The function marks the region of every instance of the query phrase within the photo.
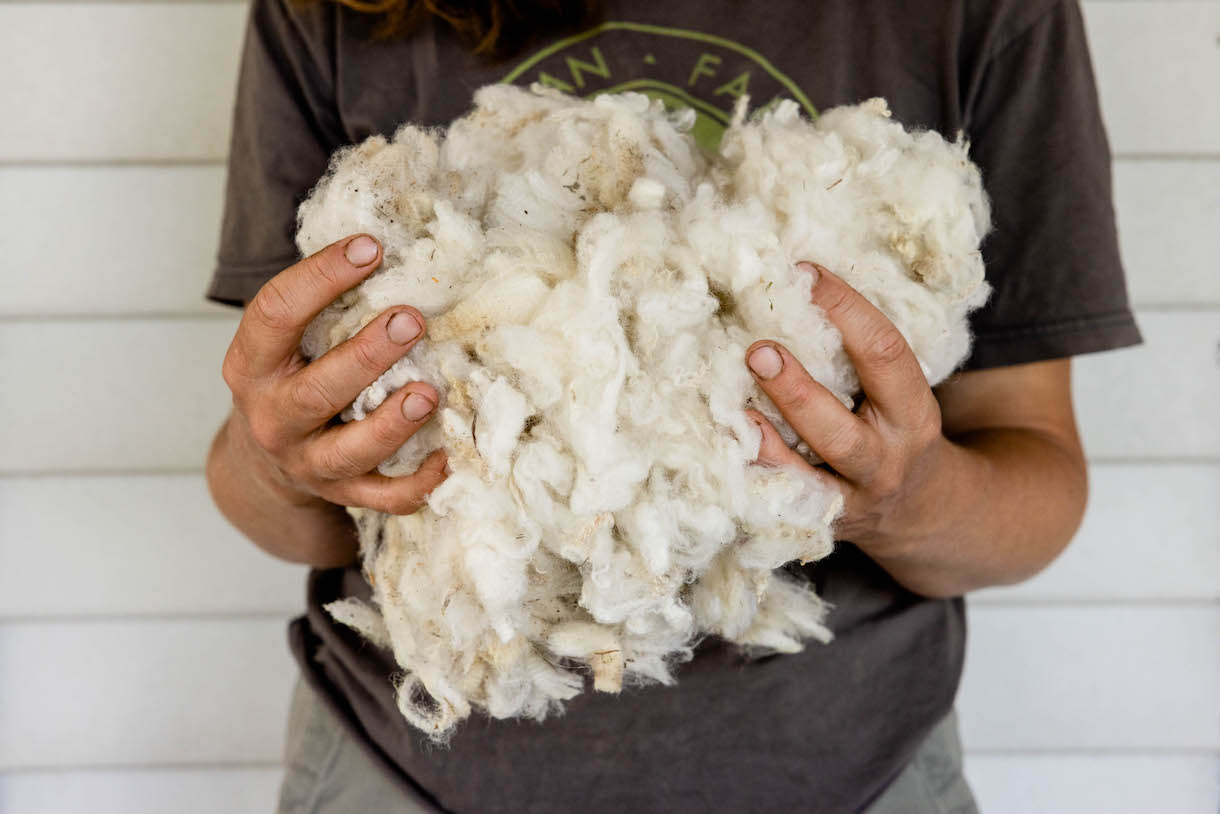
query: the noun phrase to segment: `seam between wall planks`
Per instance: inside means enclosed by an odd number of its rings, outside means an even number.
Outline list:
[[[201,622],[287,622],[292,618],[305,612],[303,606],[275,611],[253,612],[191,612],[173,613],[151,612],[113,613],[88,613],[53,615],[0,617],[0,628],[8,627],[70,624],[84,626],[122,624],[155,624]],[[1132,598],[1128,599],[1094,598],[1071,598],[991,599],[967,595],[966,599],[968,606],[990,610],[1010,608],[1069,609],[1090,608],[1145,608],[1178,609],[1220,607],[1220,599]]]
[[[1135,597],[1119,599],[1101,597],[1095,598],[1082,597],[1078,598],[992,598],[967,594],[965,598],[967,605],[972,607],[1001,608],[1021,608],[1033,606],[1044,608],[1057,609],[1114,607],[1199,608],[1220,607],[1220,598],[1192,598],[1188,599],[1169,597]]]
[[[150,763],[142,762],[128,763],[48,764],[44,766],[17,766],[0,771],[0,779],[6,776],[124,772],[220,771],[274,769],[284,768],[282,762],[263,760],[221,762],[213,761]],[[1020,756],[1063,757],[1096,756],[1100,758],[1124,756],[1187,757],[1220,758],[1220,751],[1188,748],[1121,748],[1107,749],[1085,748],[1011,748],[967,748],[963,749],[966,757]]]
[[[28,312],[8,314],[0,313],[0,325],[11,324],[70,322],[74,324],[93,321],[104,322],[170,322],[203,320],[214,321],[237,321],[241,316],[242,310],[234,306],[225,306],[207,301],[200,292],[201,311],[85,312],[58,312],[50,313]],[[1141,314],[1215,313],[1220,317],[1220,302],[1204,300],[1189,302],[1132,302],[1130,306],[1138,322]]]
[[[246,4],[250,0],[39,0],[35,3],[30,0],[0,0],[0,8],[7,6],[29,5],[50,6],[73,6],[77,5],[88,6],[155,6],[159,5],[180,6],[209,6]],[[1148,0],[1139,0],[1146,3]],[[1098,0],[1090,0],[1091,3]]]
[[[227,160],[223,158],[99,158],[61,159],[15,158],[0,158],[0,169],[25,168],[57,169],[62,168],[169,168],[185,166],[200,167],[227,167]],[[1,8],[6,0],[0,0]]]
[[[294,608],[279,611],[197,612],[167,613],[163,612],[99,613],[83,613],[31,616],[0,616],[0,628],[5,627],[72,624],[80,626],[122,624],[154,624],[200,622],[283,622],[287,623],[291,618],[306,612],[303,606]],[[285,562],[287,566],[296,565]]]
[[[1220,751],[1188,747],[1117,747],[1109,748],[1087,747],[1072,748],[1068,747],[1014,747],[1010,748],[996,747],[986,747],[974,748],[966,747],[964,751],[967,757],[972,755],[981,757],[1002,756],[1086,756],[1109,757],[1137,755],[1220,758]]]
[[[247,0],[37,0],[38,5],[204,5],[220,5],[249,2]],[[1133,4],[1156,2],[1175,2],[1184,3],[1196,2],[1200,0],[1084,0],[1089,3],[1118,4],[1122,3]],[[0,0],[0,6],[9,5],[31,5],[33,0]]]
[[[182,475],[206,475],[205,467],[190,467],[95,469],[49,469],[0,471],[0,481],[8,479],[67,478],[95,478]],[[1191,457],[1187,456],[1158,456],[1136,457],[1099,455],[1087,458],[1088,465],[1113,466],[1220,466],[1220,456]]]
[[[234,321],[241,317],[242,310],[236,307],[205,302],[201,291],[200,303],[207,306],[206,310],[194,311],[105,312],[67,312],[45,313],[27,312],[16,314],[0,314],[0,325],[11,323],[44,323],[66,322],[77,323],[91,321],[108,322],[209,320],[214,321]]]
[[[1117,456],[1097,455],[1088,457],[1087,463],[1091,465],[1136,466],[1150,465],[1157,466],[1190,465],[1199,465],[1204,466],[1220,464],[1220,456],[1205,456],[1199,457],[1177,456]]]
[[[1220,157],[1220,153],[1185,153],[1133,152],[1119,152],[1111,154],[1113,163],[1126,162],[1136,163],[1141,162],[1183,162],[1183,163],[1216,161]]]
[[[244,770],[277,769],[283,768],[282,762],[265,760],[249,760],[247,761],[219,761],[149,763],[143,762],[125,763],[51,764],[36,766],[16,766],[0,770],[0,777],[22,775],[67,774],[118,772],[127,773],[151,771],[221,771]]]
[[[77,469],[53,469],[0,471],[0,480],[11,479],[56,478],[94,478],[187,475],[206,475],[206,470],[204,466],[196,467],[141,467],[85,470]]]
[[[70,168],[168,168],[184,166],[203,167],[227,167],[227,158],[87,158],[75,159],[5,158],[0,160],[0,169],[13,168],[43,168],[47,169]],[[1133,163],[1146,162],[1214,162],[1220,159],[1220,153],[1168,153],[1146,152],[1120,152],[1112,154],[1112,163],[1129,162]],[[0,0],[1,8],[7,0]],[[1129,0],[1111,0],[1116,3]],[[226,3],[231,0],[219,0]],[[59,0],[48,0],[55,3]]]
[[[205,301],[201,293],[200,298],[202,309],[197,311],[75,312],[61,312],[49,313],[27,312],[12,314],[0,314],[0,324],[50,323],[65,322],[77,323],[90,321],[107,322],[170,321],[191,320],[232,321],[240,318],[242,310],[233,306],[226,306]],[[1132,308],[1138,321],[1140,313],[1205,313],[1214,312],[1220,315],[1220,301],[1202,300],[1194,302],[1134,302]]]

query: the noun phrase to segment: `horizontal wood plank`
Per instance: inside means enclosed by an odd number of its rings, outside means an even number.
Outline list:
[[[6,246],[8,266],[22,271],[0,304],[0,316],[75,314],[218,314],[223,307],[206,302],[203,295],[215,264],[224,182],[224,166],[202,166],[57,167],[37,166],[0,167],[0,220],[11,234],[22,236]],[[1210,237],[1213,223],[1220,222],[1220,161],[1119,161],[1114,166],[1116,207],[1122,251],[1132,302],[1140,306],[1220,304],[1220,276]]]
[[[220,374],[222,360],[238,321],[235,317],[227,319],[22,322],[0,323],[0,416],[0,471],[73,471],[203,467],[210,441],[231,406],[231,395]]]
[[[84,615],[117,616],[143,614],[182,616],[209,614],[294,614],[304,610],[306,569],[266,555],[227,522],[213,504],[202,474],[173,475],[0,478],[0,619]],[[40,575],[53,575],[54,591]]]
[[[278,762],[282,752],[283,730],[296,669],[287,646],[284,621],[263,620],[185,621],[140,620],[124,622],[36,622],[0,624],[0,721],[0,770],[77,766],[172,765],[207,763]]]
[[[0,323],[0,415],[7,417],[0,425],[0,473],[75,472],[202,467],[211,438],[231,405],[231,397],[218,371],[236,324],[236,316],[224,319],[188,319],[90,320]],[[1220,422],[1213,421],[1214,405],[1220,404],[1220,311],[1174,312],[1145,311],[1138,316],[1147,341],[1143,347],[1084,356],[1074,363],[1077,409],[1087,453],[1096,458],[1214,459],[1220,455]]]
[[[1220,49],[1216,43],[1220,30],[1220,2],[1166,2],[1147,0],[1140,2],[1082,2],[1101,105],[1112,150],[1117,153],[1176,154],[1214,154],[1220,151],[1220,94],[1214,93],[1215,77],[1220,76]]]
[[[1168,305],[1220,306],[1220,259],[1215,250],[1212,236],[1220,222],[1220,160],[1174,161],[1119,161],[1114,164],[1114,197],[1121,251],[1132,303],[1142,307]]]
[[[42,812],[46,814],[158,814],[162,812],[177,814],[266,814],[275,810],[282,770],[278,768],[211,768],[183,769],[114,770],[25,772],[0,775],[0,812]]]
[[[7,233],[20,238],[5,242],[5,264],[13,270],[5,297],[0,302],[0,316],[72,314],[223,313],[225,307],[207,302],[203,297],[216,260],[225,172],[221,166],[57,167],[15,166],[0,168],[0,222]]]
[[[305,568],[268,557],[225,521],[212,502],[201,474],[54,476],[0,478],[0,619],[136,615],[185,616],[299,613],[304,603]],[[1220,515],[1212,502],[1220,490],[1220,465],[1100,465],[1091,467],[1091,500],[1082,529],[1067,550],[1042,573],[1021,585],[983,590],[970,596],[973,603],[1220,601]],[[49,569],[55,573],[57,590],[47,591],[43,580],[30,578]]]
[[[95,622],[91,623],[25,622],[0,625],[0,720],[0,770],[99,766],[110,767],[278,760],[294,666],[289,659],[282,622],[257,620]],[[1214,646],[1220,635],[1220,608],[1183,605],[972,609],[967,670],[959,700],[964,743],[972,750],[1103,750],[1220,749],[1220,654]]]
[[[1109,814],[1149,814],[1153,812],[1175,812],[1179,814],[1211,814],[1220,809],[1220,754],[1111,754],[982,755],[966,753],[965,772],[982,811],[991,814],[1081,814],[1088,811]]]
[[[39,160],[219,160],[226,154],[246,5],[241,3],[169,3],[0,3],[0,48],[14,64],[22,65],[24,81],[0,85],[0,108],[9,112],[11,125],[0,132],[0,161]],[[1112,148],[1119,153],[1220,153],[1220,97],[1212,91],[1212,78],[1220,74],[1220,52],[1214,40],[1220,27],[1220,2],[1085,2],[1089,40]]]
[[[1220,601],[1220,514],[1214,501],[1220,493],[1220,465],[1134,464],[1095,464],[1090,467],[1090,498],[1083,523],[1073,542],[1048,568],[1028,581],[1015,586],[987,589],[971,595],[972,602],[1107,601]]]
[[[6,111],[6,126],[0,130],[0,161],[213,160],[226,154],[247,5],[226,3],[68,4],[16,3],[0,6],[0,50],[10,65],[21,65],[21,80],[0,83],[0,109]]]
[[[969,636],[965,670],[958,700],[965,747],[978,750],[1097,749],[1101,750],[1220,749],[1220,635],[1220,605],[1107,605],[1083,607],[992,607],[972,604],[969,610]]]
[[[1085,453],[1094,458],[1213,459],[1220,457],[1220,422],[1215,421],[1215,405],[1220,404],[1220,309],[1180,312],[1144,310],[1136,315],[1145,340],[1144,345],[1107,352],[1085,355],[1073,360],[1073,392]]]

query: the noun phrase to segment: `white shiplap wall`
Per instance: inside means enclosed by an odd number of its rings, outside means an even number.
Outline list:
[[[207,442],[229,406],[218,364],[236,322],[235,313],[202,300],[215,249],[233,85],[246,5],[242,2],[0,2],[0,111],[0,234],[6,275],[0,305],[0,812],[265,812],[273,808],[284,717],[294,670],[284,640],[283,622],[303,605],[303,572],[268,558],[232,530],[211,506],[201,473]],[[972,598],[968,667],[959,701],[970,777],[985,812],[1216,812],[1220,807],[1220,507],[1220,263],[1213,245],[1220,221],[1220,2],[1090,1],[1084,6],[1112,145],[1123,252],[1146,346],[1080,358],[1075,364],[1079,415],[1092,466],[1092,497],[1084,527],[1070,549],[1044,573],[1020,586],[981,592]]]

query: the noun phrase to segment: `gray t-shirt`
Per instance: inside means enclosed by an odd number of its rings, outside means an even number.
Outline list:
[[[1137,344],[1141,339],[1128,305],[1111,201],[1111,165],[1080,11],[1075,0],[779,0],[765,4],[715,0],[609,0],[602,22],[575,33],[545,35],[505,65],[482,63],[441,23],[388,42],[370,42],[374,19],[329,2],[300,8],[286,0],[253,0],[240,70],[219,260],[207,297],[242,305],[273,275],[299,259],[293,242],[295,207],[325,169],[332,150],[379,132],[388,136],[405,120],[439,126],[466,112],[474,89],[493,81],[544,82],[581,95],[632,88],[697,109],[699,139],[715,144],[737,96],[748,91],[753,107],[779,96],[796,100],[809,113],[882,95],[905,126],[935,129],[950,138],[964,128],[993,204],[994,230],[982,246],[993,297],[971,320],[977,338],[966,369],[995,367]],[[337,597],[370,595],[357,566],[310,573],[307,613],[290,624],[289,643],[307,679],[405,793],[450,812],[853,812],[863,808],[898,773],[919,742],[952,707],[964,659],[965,619],[963,599],[927,599],[902,588],[854,545],[843,541],[828,559],[791,571],[807,576],[833,607],[828,620],[836,639],[798,654],[747,660],[721,641],[704,641],[670,687],[631,688],[616,696],[586,692],[544,723],[470,718],[445,749],[432,748],[395,710],[391,678],[399,670],[390,655],[333,622],[320,607]]]

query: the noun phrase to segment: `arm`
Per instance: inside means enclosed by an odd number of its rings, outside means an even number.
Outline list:
[[[357,553],[357,541],[354,523],[341,505],[288,489],[263,465],[243,414],[233,409],[212,442],[206,466],[207,483],[214,502],[230,523],[266,552],[278,558],[322,568],[341,566],[353,561]]]
[[[961,486],[939,498],[946,523],[932,534],[906,543],[905,549],[878,550],[873,556],[903,584],[921,586],[921,592],[947,596],[991,585],[1016,583],[1036,574],[1062,552],[1079,528],[1087,500],[1087,466],[1076,428],[1070,393],[1070,358],[965,373],[937,388],[947,451]]]
[[[429,384],[414,381],[399,389],[363,420],[332,427],[329,421],[413,346],[423,334],[424,315],[409,306],[392,307],[368,323],[359,333],[308,364],[297,349],[306,326],[327,305],[370,273],[381,261],[379,245],[347,237],[273,277],[248,305],[224,360],[223,375],[233,394],[233,409],[211,445],[206,468],[209,490],[220,511],[258,546],[279,558],[325,568],[351,563],[358,548],[354,525],[343,506],[360,506],[399,515],[417,511],[430,491],[446,477],[444,451],[436,449],[412,475],[391,478],[373,471],[430,418],[439,397]]]
[[[1062,359],[960,374],[931,392],[912,352],[891,322],[851,287],[821,267],[813,298],[841,330],[846,349],[860,375],[865,398],[855,413],[847,410],[778,343],[760,340],[746,350],[751,373],[796,431],[833,470],[815,469],[817,476],[845,493],[845,510],[836,525],[836,538],[852,541],[910,591],[929,596],[954,596],[986,586],[1018,582],[1044,568],[1067,546],[1082,518],[1087,492],[1086,468],[1071,405],[1069,360]],[[759,463],[811,467],[787,446],[761,413],[752,413],[764,434]]]

